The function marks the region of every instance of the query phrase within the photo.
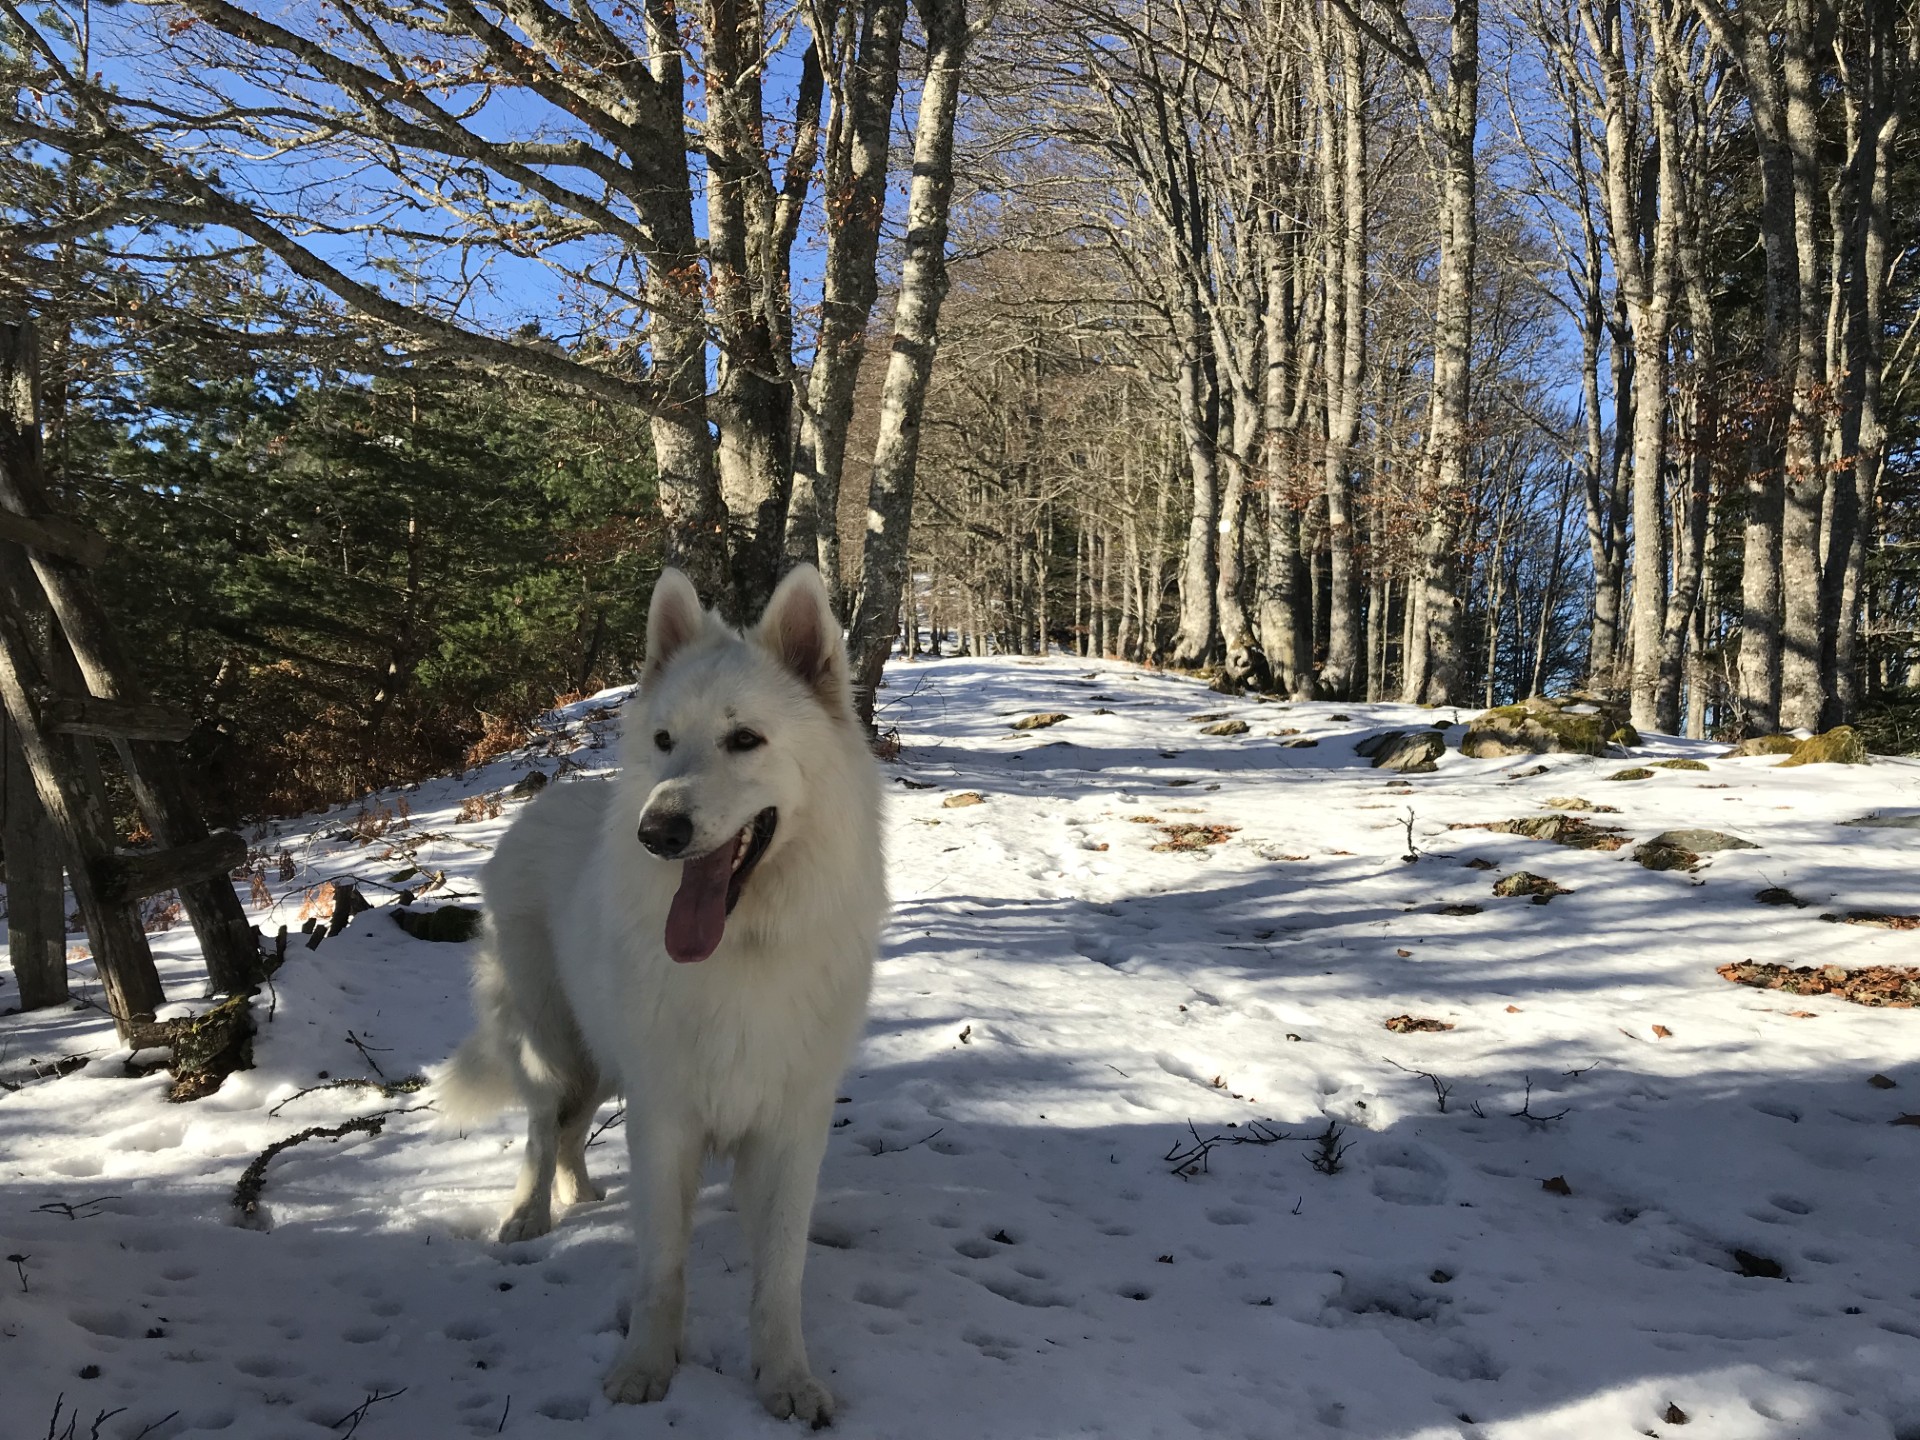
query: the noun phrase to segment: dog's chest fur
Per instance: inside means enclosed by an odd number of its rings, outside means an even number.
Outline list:
[[[573,1008],[593,1052],[620,1072],[620,1087],[653,1118],[699,1127],[713,1150],[725,1152],[752,1130],[831,1103],[831,1088],[862,1025],[883,898],[866,885],[825,885],[801,846],[754,877],[754,892],[740,907],[718,952],[698,964],[675,964],[660,944],[661,917],[671,896],[671,867],[632,868],[622,864],[624,817],[610,822],[573,917],[577,940],[558,946]]]

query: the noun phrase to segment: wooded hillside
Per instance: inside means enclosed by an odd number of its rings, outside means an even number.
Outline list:
[[[19,7],[1,0],[0,303],[41,326],[49,471],[62,503],[116,546],[105,590],[165,696],[201,721],[193,749],[226,813],[289,809],[455,763],[483,735],[632,666],[643,588],[662,562],[683,565],[730,615],[752,614],[784,565],[814,560],[837,587],[868,685],[913,612],[912,641],[983,652],[1069,649],[1215,671],[1226,688],[1473,705],[1582,686],[1624,694],[1642,728],[1733,736],[1861,718],[1899,745],[1920,665],[1912,529],[1920,166],[1912,114],[1920,38],[1907,7],[1870,1],[1534,0],[1512,7],[1322,0],[1116,8],[1082,0],[814,0],[791,11],[726,0],[690,7],[415,0],[283,9],[219,0]]]

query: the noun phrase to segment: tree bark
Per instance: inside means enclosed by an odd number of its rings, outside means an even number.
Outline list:
[[[35,787],[18,731],[4,710],[0,709],[0,844],[4,847],[8,948],[22,1011],[64,1003],[70,997],[65,958],[64,880],[59,835],[52,818]],[[45,636],[49,620],[43,609],[39,615],[21,614],[22,628],[37,641]],[[26,575],[26,558],[8,545],[9,553],[1,562],[21,578]]]
[[[838,14],[858,23],[858,36],[846,35],[839,41],[823,182],[823,204],[839,222],[829,226],[822,284],[821,320],[795,454],[785,540],[787,562],[815,562],[836,601],[844,595],[838,514],[848,432],[854,409],[854,395],[877,291],[877,259],[884,208],[892,106],[899,90],[900,48],[907,10],[906,0],[862,0],[847,4]],[[828,37],[816,34],[816,47]]]
[[[881,397],[879,429],[869,490],[868,523],[860,589],[849,641],[859,718],[871,728],[875,698],[890,647],[894,601],[905,582],[922,413],[938,340],[938,317],[948,289],[946,246],[953,179],[954,123],[970,34],[964,0],[919,0],[918,9],[927,34],[927,72],[922,85],[908,202],[906,251],[888,366]]]

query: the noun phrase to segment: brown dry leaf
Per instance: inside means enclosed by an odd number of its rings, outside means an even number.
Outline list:
[[[1887,966],[1839,967],[1792,967],[1746,961],[1718,966],[1717,973],[1731,982],[1804,996],[1828,995],[1870,1007],[1911,1008],[1920,1003],[1920,969]]]
[[[943,808],[961,808],[981,804],[984,800],[984,796],[978,792],[970,791],[956,793],[945,798],[942,802]]]
[[[1888,1089],[1897,1088],[1897,1083],[1890,1077],[1881,1073],[1877,1073],[1869,1077],[1867,1083],[1875,1088],[1882,1089]]]
[[[1203,850],[1207,847],[1224,843],[1240,828],[1235,826],[1182,823],[1167,823],[1160,826],[1166,838],[1151,848],[1158,852],[1193,852]]]
[[[1392,1032],[1400,1034],[1411,1033],[1433,1033],[1450,1031],[1455,1028],[1453,1024],[1429,1017],[1415,1017],[1408,1013],[1388,1019],[1385,1023],[1385,1028]]]
[[[315,917],[330,917],[334,907],[334,884],[329,881],[305,890],[298,917],[303,920]]]
[[[1920,1127],[1920,1114],[1903,1114],[1889,1123],[1896,1126],[1907,1126]]]
[[[1670,1402],[1663,1414],[1662,1418],[1665,1423],[1676,1425],[1683,1425],[1689,1423],[1689,1416],[1676,1404]]]
[[[1410,950],[1403,948],[1397,948],[1395,953],[1400,958],[1410,958],[1412,953]]]
[[[1573,1193],[1569,1184],[1563,1176],[1554,1176],[1543,1181],[1541,1187],[1544,1191],[1558,1195],[1570,1197]]]
[[[1522,1013],[1519,1007],[1510,1004],[1506,1007],[1506,1013]]]
[[[1657,1024],[1652,1025],[1652,1033],[1658,1038],[1672,1038],[1672,1031],[1663,1025]]]
[[[1816,1012],[1812,1012],[1801,1010],[1784,1012],[1791,1018],[1817,1018]]]
[[[1859,911],[1851,911],[1843,917],[1846,923],[1879,927],[1902,931],[1920,930],[1920,915]]]
[[[490,794],[476,794],[468,797],[463,801],[456,815],[456,823],[472,823],[498,818],[504,806],[499,798]]]

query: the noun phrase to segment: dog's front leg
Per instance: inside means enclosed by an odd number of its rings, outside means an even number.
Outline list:
[[[603,1382],[604,1393],[614,1402],[641,1403],[665,1398],[677,1361],[684,1311],[685,1263],[689,1242],[692,1210],[704,1145],[697,1128],[674,1124],[660,1117],[641,1117],[630,1104],[627,1123],[633,1227],[637,1248],[634,1296],[625,1343]]]
[[[801,1326],[802,1284],[810,1220],[830,1119],[830,1105],[811,1105],[789,1126],[769,1126],[750,1134],[737,1151],[733,1182],[737,1209],[751,1247],[753,1264],[751,1327],[757,1392],[763,1404],[777,1418],[797,1417],[821,1428],[832,1420],[833,1397],[810,1373]]]

